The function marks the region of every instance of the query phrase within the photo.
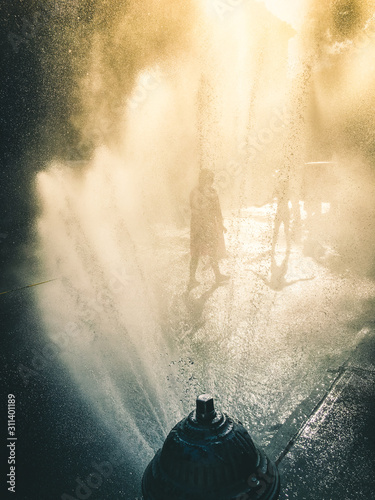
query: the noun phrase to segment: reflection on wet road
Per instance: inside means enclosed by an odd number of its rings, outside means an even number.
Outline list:
[[[114,232],[111,225],[117,220],[103,218],[100,228],[106,238],[97,238],[97,231],[83,233],[75,231],[73,241],[69,217],[84,228],[89,212],[77,216],[66,208],[68,219],[56,226],[53,212],[42,221],[46,230],[42,240],[44,250],[48,252],[48,270],[64,279],[34,288],[48,341],[62,343],[59,357],[92,409],[113,435],[123,435],[128,457],[141,472],[174,424],[189,412],[197,394],[212,393],[223,410],[239,419],[262,447],[272,447],[273,439],[285,421],[303,401],[313,393],[318,397],[327,390],[352,350],[373,326],[365,305],[375,297],[375,286],[370,280],[357,277],[345,270],[338,274],[304,254],[302,244],[292,243],[289,254],[281,234],[272,254],[272,228],[275,206],[268,205],[260,208],[251,207],[225,216],[228,257],[220,262],[222,272],[231,276],[230,281],[216,286],[211,266],[202,261],[197,271],[198,286],[188,291],[189,269],[189,227],[155,225],[147,238],[132,240],[127,231]],[[65,246],[52,243],[48,228],[53,227],[57,241],[65,242]],[[268,450],[275,456],[283,450]]]
[[[300,402],[318,388],[327,389],[335,376],[336,371],[363,336],[362,309],[364,299],[375,294],[375,287],[370,281],[354,277],[348,272],[337,276],[309,257],[304,256],[301,246],[293,245],[289,255],[285,254],[286,247],[281,238],[272,257],[270,249],[272,214],[258,210],[256,218],[250,211],[225,219],[228,229],[227,244],[229,257],[222,262],[223,271],[231,275],[231,281],[223,286],[212,287],[213,273],[202,266],[198,271],[202,284],[187,295],[185,291],[188,261],[186,232],[175,233],[175,238],[170,238],[169,255],[181,255],[180,260],[174,260],[173,271],[165,281],[171,300],[169,311],[169,334],[175,345],[175,376],[187,380],[186,402],[202,391],[208,391],[218,396],[222,406],[241,420],[254,433],[254,437],[264,445],[269,444],[273,434]],[[160,256],[160,266],[167,265],[167,260]]]

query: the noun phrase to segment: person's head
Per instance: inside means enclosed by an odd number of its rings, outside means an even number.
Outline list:
[[[214,181],[214,172],[208,169],[203,169],[200,171],[199,178],[199,186],[201,187],[212,186],[212,185]]]

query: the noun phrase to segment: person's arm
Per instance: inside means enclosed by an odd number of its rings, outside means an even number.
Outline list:
[[[201,208],[201,203],[199,190],[194,188],[191,192],[190,197],[190,203],[191,213],[195,215],[199,213]]]
[[[217,219],[222,228],[223,232],[227,232],[227,230],[224,225],[223,222],[223,218],[220,203],[217,193],[216,194],[216,205]]]

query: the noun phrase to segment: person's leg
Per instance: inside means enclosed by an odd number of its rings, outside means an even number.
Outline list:
[[[290,214],[289,209],[284,215],[283,221],[285,237],[286,239],[286,250],[287,254],[289,254],[291,249],[291,239],[290,220]]]
[[[277,212],[274,223],[274,227],[272,239],[271,254],[274,254],[278,238],[281,224],[281,220],[279,215]]]
[[[219,267],[218,260],[216,257],[211,257],[211,264],[215,275],[216,281],[216,282],[220,282],[225,281],[229,279],[229,276],[222,274]]]
[[[191,255],[190,266],[190,274],[189,285],[190,287],[196,285],[200,283],[197,281],[195,276],[199,260],[199,255],[196,253],[195,253]]]

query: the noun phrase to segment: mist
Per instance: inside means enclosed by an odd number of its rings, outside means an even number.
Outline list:
[[[274,403],[286,374],[275,364],[270,365],[257,348],[252,361],[253,415],[246,417],[247,402],[236,392],[235,383],[222,384],[223,373],[209,364],[203,354],[195,362],[188,347],[180,341],[199,331],[200,311],[187,312],[183,298],[188,278],[189,252],[189,195],[201,168],[213,169],[227,227],[232,269],[243,253],[240,220],[244,213],[266,213],[268,224],[254,237],[253,250],[270,244],[275,205],[273,195],[280,174],[289,179],[293,207],[306,213],[306,184],[309,202],[328,203],[327,215],[322,214],[317,228],[312,224],[304,229],[321,241],[320,265],[336,264],[338,273],[349,268],[364,276],[373,273],[374,216],[373,67],[375,52],[375,2],[321,1],[288,2],[256,1],[137,1],[123,2],[98,0],[92,4],[82,53],[70,65],[72,112],[69,118],[72,147],[64,136],[58,151],[35,176],[35,190],[39,213],[35,223],[38,262],[44,274],[58,281],[35,292],[36,304],[41,313],[46,337],[58,346],[60,360],[69,370],[73,381],[99,417],[115,435],[122,435],[124,447],[141,471],[174,424],[186,414],[198,392],[218,392],[225,409],[236,407],[244,423],[265,413],[268,403]],[[277,325],[267,330],[265,317],[274,305],[259,285],[245,329],[257,340],[262,330],[268,331],[270,344]],[[57,57],[66,58],[70,40],[79,35],[68,26],[77,4],[70,2],[61,23],[67,27],[51,39]],[[225,367],[246,362],[238,344],[251,342],[240,336],[232,341],[233,353],[220,351],[220,343],[204,347]],[[280,385],[270,391],[269,401],[259,402],[266,370],[280,377]],[[235,289],[218,293],[228,304],[238,299]],[[326,162],[321,170],[308,169],[308,163]],[[243,327],[243,320],[231,318],[238,333]],[[306,276],[316,271],[316,262],[307,264]],[[246,388],[248,382],[238,373],[233,376]],[[311,307],[320,303],[310,291]],[[285,296],[285,309],[292,307]],[[281,401],[282,414],[288,413]],[[353,346],[349,339],[343,348]],[[212,310],[220,317],[216,304]]]

